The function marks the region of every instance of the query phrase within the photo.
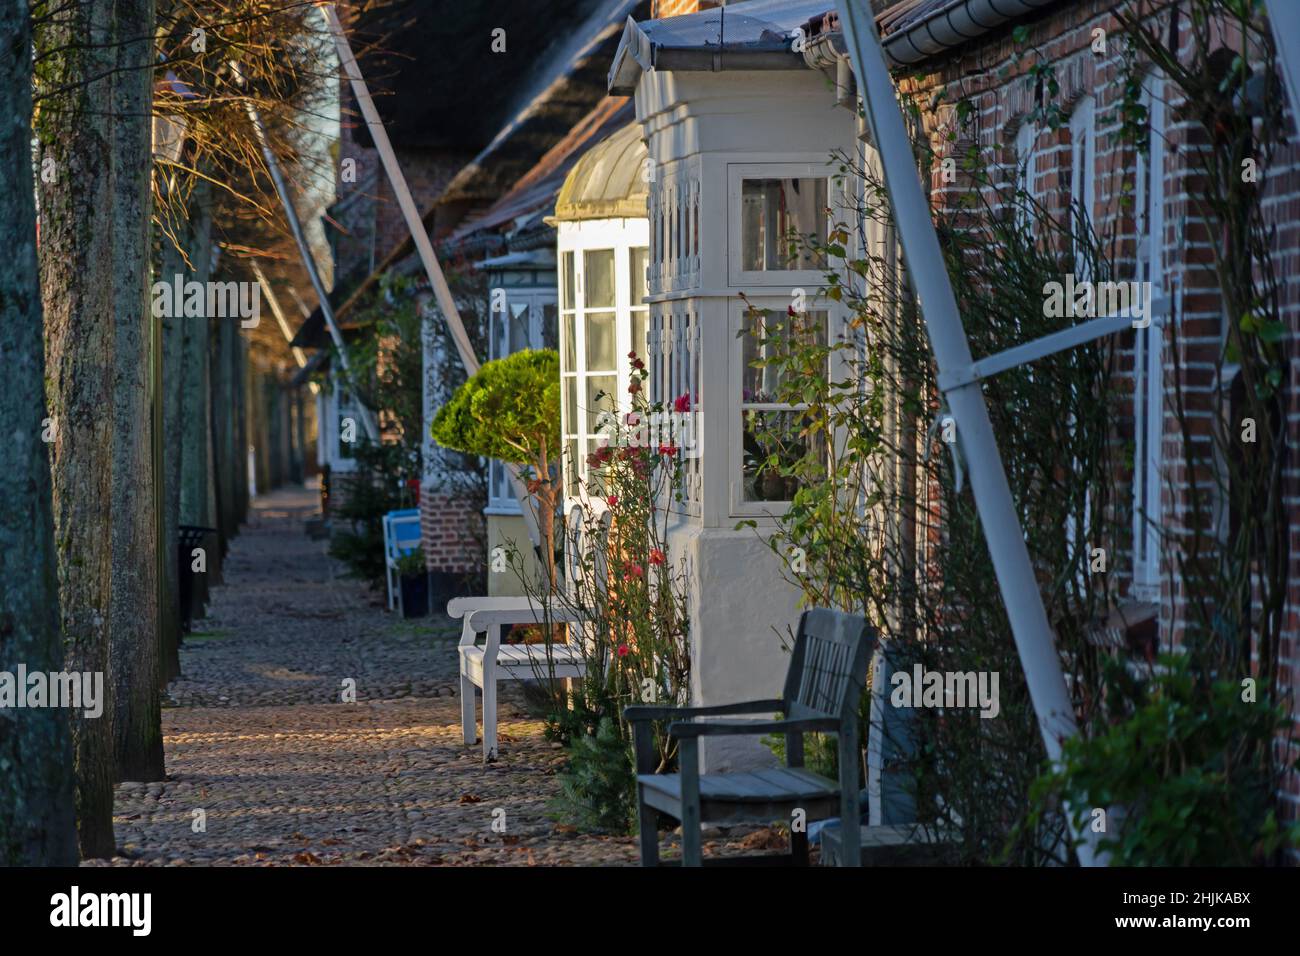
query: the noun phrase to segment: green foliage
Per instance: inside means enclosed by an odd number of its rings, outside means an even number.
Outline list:
[[[413,494],[407,483],[413,472],[405,450],[399,445],[373,445],[362,441],[355,448],[356,471],[348,476],[335,476],[335,482],[346,481],[347,489],[334,511],[337,527],[330,541],[329,554],[348,566],[348,576],[365,580],[377,586],[384,582],[386,571],[383,541],[382,519],[389,511],[412,507],[414,502]]]
[[[1119,664],[1108,671],[1108,688],[1116,701],[1136,700],[1129,713],[1088,738],[1078,737],[1065,741],[1061,764],[1035,784],[1034,796],[1038,807],[1060,800],[1072,807],[1076,828],[1083,832],[1094,825],[1096,808],[1106,811],[1105,831],[1099,843],[1115,866],[1177,866],[1248,865],[1269,862],[1279,848],[1300,846],[1300,823],[1280,824],[1274,811],[1276,780],[1267,771],[1265,757],[1278,732],[1289,726],[1285,706],[1252,698],[1237,681],[1206,678],[1195,671],[1191,657],[1166,654],[1151,681],[1137,685]]]
[[[522,350],[506,357],[485,363],[480,370],[460,387],[449,402],[440,409],[432,425],[432,436],[439,444],[457,451],[518,464],[534,464],[541,454],[559,457],[560,381],[558,353],[553,350]]]
[[[402,577],[420,576],[426,573],[426,560],[422,547],[416,547],[409,553],[399,556],[396,562],[396,572]]]
[[[830,266],[826,296],[849,309],[848,328],[832,336],[810,326],[816,311],[750,309],[747,331],[771,392],[763,400],[799,408],[781,420],[746,419],[746,465],[762,480],[774,473],[796,490],[774,533],[765,539],[808,605],[835,607],[866,614],[901,659],[932,671],[1000,674],[1000,719],[983,720],[973,708],[925,709],[913,713],[915,752],[896,769],[916,781],[919,818],[954,833],[950,862],[1035,864],[1064,858],[1064,819],[1058,814],[1039,817],[1037,831],[1014,828],[1030,811],[1030,792],[1044,759],[1041,737],[972,495],[963,473],[960,441],[944,441],[942,396],[915,291],[902,282],[894,261],[871,250],[858,260],[846,255],[852,226],[836,223],[823,249]],[[1109,577],[1086,574],[1089,541],[1122,542],[1130,517],[1113,498],[1109,343],[1089,343],[983,382],[990,416],[1050,619],[1085,709],[1095,701],[1097,652],[1086,635],[1108,605]],[[1062,262],[1082,262],[1097,280],[1114,274],[1100,240],[1079,210],[1059,217],[970,154],[963,164],[972,182],[962,200],[936,210],[936,226],[973,354],[983,356],[1062,330],[1075,320],[1043,308],[1047,284],[1062,281]],[[884,184],[872,170],[860,169],[866,188],[862,218],[886,225],[890,219]]]
[[[552,592],[540,587],[512,553],[511,564],[529,596],[575,612],[588,621],[582,627],[586,672],[569,696],[542,667],[538,677],[551,688],[552,709],[547,719],[547,736],[571,747],[572,781],[558,805],[573,804],[569,815],[580,826],[625,830],[632,811],[631,727],[622,719],[625,707],[634,704],[680,705],[687,701],[690,669],[685,565],[668,547],[667,532],[673,503],[679,501],[684,481],[676,419],[665,419],[665,407],[645,400],[645,363],[633,353],[631,399],[602,422],[604,443],[587,457],[588,475],[579,481],[568,519],[580,530],[581,546],[565,541],[567,581]],[[657,770],[670,771],[676,763],[676,744],[659,724],[652,728]],[[652,438],[647,424],[664,421]]]
[[[636,821],[635,777],[630,749],[614,718],[603,717],[594,734],[575,735],[570,742],[568,762],[559,775],[560,795],[552,801],[551,810],[555,819],[574,824],[584,831],[607,832],[619,834],[630,833]]]

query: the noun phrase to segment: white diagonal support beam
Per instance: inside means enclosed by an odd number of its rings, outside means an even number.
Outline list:
[[[1078,732],[1052,630],[1047,617],[978,379],[948,390],[946,397],[970,475],[970,483],[1047,753],[1054,763],[1060,759],[1063,740]],[[971,352],[919,176],[905,122],[867,0],[837,0],[840,20],[856,72],[874,142],[879,152],[897,229],[940,374],[973,366]],[[1068,807],[1066,817],[1079,844],[1078,857],[1082,865],[1098,864],[1095,833],[1076,831]]]
[[[468,378],[476,373],[481,365],[473,350],[468,334],[388,137],[333,4],[320,1],[319,5],[335,44],[341,66],[350,83],[427,276]],[[529,504],[529,497],[517,465],[505,463],[528,532],[534,546],[540,546],[542,540],[536,516]]]

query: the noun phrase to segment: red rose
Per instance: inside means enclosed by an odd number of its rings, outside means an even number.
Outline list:
[[[655,548],[650,551],[649,558],[649,563],[652,565],[662,565],[665,561],[665,555],[662,550]]]
[[[615,507],[618,502],[618,495],[610,495],[606,500],[609,507]]]
[[[626,656],[629,652],[629,647],[625,644],[620,644],[617,649],[617,653],[620,658]]]

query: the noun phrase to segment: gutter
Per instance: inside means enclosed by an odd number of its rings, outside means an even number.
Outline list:
[[[900,67],[912,66],[934,56],[964,45],[1015,19],[1035,13],[1055,4],[1060,0],[956,0],[952,4],[939,9],[899,31],[887,34],[881,43],[891,66]]]

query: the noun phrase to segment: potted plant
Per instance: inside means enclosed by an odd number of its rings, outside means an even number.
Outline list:
[[[409,552],[399,557],[396,563],[396,569],[400,583],[400,605],[404,619],[427,616],[429,609],[429,578],[422,548],[418,546]]]

